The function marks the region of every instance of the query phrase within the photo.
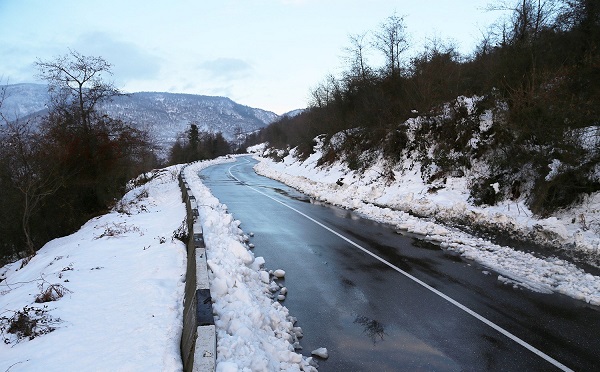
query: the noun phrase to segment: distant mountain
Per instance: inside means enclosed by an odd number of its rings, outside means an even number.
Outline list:
[[[178,134],[188,129],[191,122],[197,124],[200,130],[216,133],[221,132],[227,140],[234,140],[237,133],[249,133],[259,130],[277,119],[278,115],[272,112],[240,105],[228,98],[198,95],[157,92],[141,92],[118,97],[102,105],[101,110],[106,112],[111,117],[121,119],[149,131],[155,140],[164,150],[168,149],[177,138]],[[6,92],[3,105],[0,110],[9,120],[43,112],[48,101],[48,93],[45,85],[37,84],[15,84],[6,86]]]
[[[307,110],[305,109],[296,109],[285,113],[280,116],[282,117],[287,117],[292,118],[301,114]]]
[[[228,98],[185,94],[143,92],[117,97],[111,102],[104,104],[102,108],[109,116],[122,119],[149,130],[161,143],[170,143],[174,142],[178,134],[188,129],[191,122],[196,123],[200,130],[211,132],[220,132],[229,140],[233,140],[236,132],[249,133],[260,129],[278,118],[276,114],[264,110],[252,108],[238,104]]]
[[[13,84],[0,87],[3,91],[4,95],[0,97],[4,99],[0,108],[0,112],[9,120],[13,120],[17,118],[21,118],[45,109],[49,99],[46,85],[38,84]]]

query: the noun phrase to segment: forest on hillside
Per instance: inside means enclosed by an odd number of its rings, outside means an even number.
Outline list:
[[[169,151],[169,164],[174,164],[187,163],[200,160],[213,159],[228,154],[232,152],[232,144],[228,142],[220,132],[214,133],[199,130],[197,124],[192,122],[188,130],[179,134],[178,138]]]
[[[321,135],[324,151],[320,163],[324,165],[339,160],[360,173],[378,156],[385,157],[389,171],[387,177],[393,178],[393,168],[409,154],[420,161],[422,177],[430,182],[470,171],[474,163],[484,165],[485,171],[477,173],[469,182],[473,203],[492,205],[501,200],[525,198],[531,210],[542,216],[578,201],[584,195],[600,190],[600,65],[600,2],[593,0],[513,0],[494,3],[490,8],[504,10],[509,16],[492,25],[469,56],[461,56],[452,44],[435,39],[413,57],[407,57],[408,35],[403,18],[395,14],[389,17],[374,31],[349,36],[350,45],[346,48],[345,69],[339,76],[329,75],[312,92],[310,106],[303,114],[293,117],[284,117],[247,139],[246,145],[267,142],[274,148],[294,149],[301,158],[314,152],[315,138]],[[374,54],[384,58],[384,65],[372,66],[368,60]],[[480,125],[484,116],[492,117],[493,125]],[[490,189],[489,184],[498,184],[498,190]],[[409,119],[419,117],[418,126]],[[479,143],[475,147],[471,139],[476,137]]]

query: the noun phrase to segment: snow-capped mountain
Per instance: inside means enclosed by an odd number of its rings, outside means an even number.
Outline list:
[[[285,117],[293,118],[301,114],[307,110],[305,109],[296,109],[285,113],[280,116]]]
[[[13,84],[4,86],[0,86],[0,103],[1,101],[0,111],[6,119],[11,120],[18,118],[22,118],[31,114],[45,109],[49,99],[46,85],[38,84],[26,84]]]
[[[141,128],[149,130],[157,144],[166,149],[176,140],[178,134],[188,129],[191,123],[197,124],[200,130],[216,133],[221,131],[226,139],[233,140],[237,133],[249,133],[262,128],[278,118],[277,114],[264,110],[241,105],[225,97],[206,96],[200,95],[157,92],[139,92],[117,97],[110,102],[104,103],[100,108],[113,118],[120,118]],[[14,84],[5,86],[5,94],[4,101],[0,110],[9,120],[37,113],[44,113],[48,99],[47,86],[39,84]]]
[[[196,123],[200,130],[211,132],[221,132],[229,141],[235,138],[236,133],[247,133],[255,131],[267,125],[279,117],[275,114],[264,110],[252,108],[238,104],[228,98],[196,95],[153,92],[142,92],[115,98],[101,107],[109,116],[122,119],[149,130],[160,143],[170,143],[174,142],[178,134],[189,128],[190,123]]]

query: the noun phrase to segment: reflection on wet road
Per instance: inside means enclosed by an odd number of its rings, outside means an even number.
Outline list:
[[[385,333],[384,326],[377,321],[369,318],[365,316],[357,316],[353,323],[359,324],[364,327],[364,333],[371,339],[374,344],[378,341],[383,341]]]
[[[245,232],[254,232],[255,255],[264,257],[269,268],[286,270],[286,286],[289,292],[284,304],[298,320],[305,333],[301,343],[305,356],[318,347],[328,347],[330,358],[320,362],[320,371],[483,370],[556,370],[548,360],[515,342],[517,338],[568,367],[578,370],[592,370],[599,360],[596,354],[597,336],[600,331],[600,312],[581,302],[557,295],[537,294],[503,285],[496,280],[497,276],[482,273],[484,269],[442,250],[432,244],[397,234],[392,228],[363,219],[352,212],[322,204],[278,182],[257,175],[252,171],[253,160],[242,158],[235,165],[228,164],[206,168],[201,174],[203,181],[242,225]],[[443,297],[447,296],[495,325],[506,333],[491,327]]]

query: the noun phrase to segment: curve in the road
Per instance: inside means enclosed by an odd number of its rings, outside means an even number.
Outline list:
[[[228,170],[229,175],[239,183],[264,196],[282,205],[307,219],[340,238],[357,248],[423,287],[437,295],[468,314],[509,338],[563,371],[573,371],[571,369],[545,353],[531,345],[515,335],[445,294],[427,284],[393,264],[368,250],[352,240],[341,234],[293,207],[277,199],[272,197],[245,183],[233,175],[230,170],[240,165],[240,162],[231,166]]]

